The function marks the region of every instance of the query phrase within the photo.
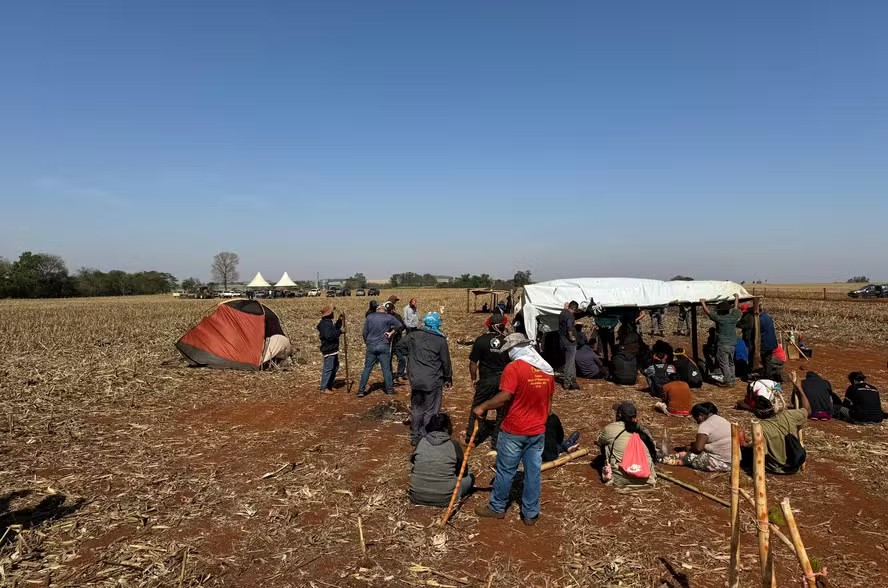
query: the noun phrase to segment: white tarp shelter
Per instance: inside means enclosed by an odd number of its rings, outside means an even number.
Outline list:
[[[256,276],[253,279],[248,285],[247,283],[247,288],[270,288],[271,286],[264,278],[261,273],[262,272],[257,272]]]
[[[284,272],[283,276],[280,279],[275,285],[275,287],[279,288],[292,287],[296,287],[297,285],[289,276],[287,272]],[[256,277],[262,277],[261,276]]]
[[[701,299],[708,301],[732,300],[735,293],[744,299],[752,298],[742,285],[728,281],[663,281],[648,279],[622,278],[571,278],[538,283],[524,286],[521,299],[516,307],[516,312],[522,311],[528,339],[536,340],[538,324],[541,320],[548,329],[557,329],[558,316],[563,309],[565,303],[574,300],[578,302],[582,310],[592,304],[606,308],[652,308],[681,303],[696,303]]]

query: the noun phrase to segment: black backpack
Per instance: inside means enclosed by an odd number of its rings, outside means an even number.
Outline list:
[[[704,374],[695,362],[688,357],[683,355],[677,355],[675,358],[675,366],[680,380],[686,382],[690,388],[701,388],[704,380]]]
[[[806,461],[807,454],[806,450],[801,444],[800,440],[795,435],[785,434],[786,463],[782,468],[788,472],[797,472]]]
[[[653,364],[653,373],[650,379],[650,393],[655,396],[659,397],[663,397],[664,395],[663,387],[669,382],[668,369],[668,364]]]

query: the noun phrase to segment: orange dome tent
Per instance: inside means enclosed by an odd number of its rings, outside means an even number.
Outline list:
[[[262,367],[267,339],[275,335],[284,335],[279,319],[273,311],[255,300],[234,299],[220,303],[212,313],[204,318],[177,341],[175,345],[191,366],[259,371]]]

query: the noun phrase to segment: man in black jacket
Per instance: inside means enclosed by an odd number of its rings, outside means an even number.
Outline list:
[[[335,308],[331,305],[326,305],[321,312],[321,319],[317,327],[320,340],[320,350],[323,356],[323,367],[320,385],[320,392],[325,393],[332,393],[335,379],[339,366],[339,343],[340,337],[344,332],[344,319],[341,312],[335,324],[333,318]]]
[[[474,391],[466,433],[466,443],[467,445],[476,419],[473,409],[494,396],[499,392],[499,384],[502,373],[509,361],[508,354],[499,352],[505,335],[506,324],[504,314],[494,312],[489,321],[488,332],[479,336],[474,342],[469,357],[469,369]],[[495,450],[500,426],[505,416],[505,408],[496,409],[496,417],[492,423],[486,419],[481,419],[476,437],[476,446],[489,437]]]
[[[438,313],[430,312],[424,317],[422,328],[407,335],[408,363],[408,376],[411,386],[411,443],[415,446],[427,433],[426,427],[432,417],[440,412],[443,389],[452,387],[452,366],[446,337],[441,330],[441,321]]]

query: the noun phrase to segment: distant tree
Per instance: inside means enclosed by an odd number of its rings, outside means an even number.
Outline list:
[[[399,285],[399,274],[394,274],[390,277],[388,285],[393,288],[397,288]]]
[[[20,298],[54,298],[75,295],[74,282],[70,276],[63,260],[58,255],[35,253],[27,251],[21,254],[18,260],[11,264],[8,271],[7,286],[7,295]]]
[[[869,283],[870,279],[866,276],[856,276],[847,280],[847,283]]]
[[[11,272],[12,264],[9,260],[4,257],[0,257],[0,298],[5,297],[9,294],[7,292],[9,285],[9,277]]]
[[[525,270],[521,271],[517,271],[514,275],[513,280],[513,287],[520,287],[532,283],[532,279],[531,270]]]
[[[672,278],[672,281],[694,281],[694,278],[681,275],[677,275]]]
[[[194,293],[198,292],[203,285],[199,279],[190,277],[181,282],[181,287],[184,292],[189,293]]]
[[[214,280],[223,284],[223,290],[227,291],[229,282],[236,282],[239,278],[237,267],[239,263],[239,257],[237,253],[229,252],[220,252],[214,256],[211,268]]]
[[[362,289],[367,287],[367,280],[363,273],[356,273],[345,281],[345,287],[348,289]]]

